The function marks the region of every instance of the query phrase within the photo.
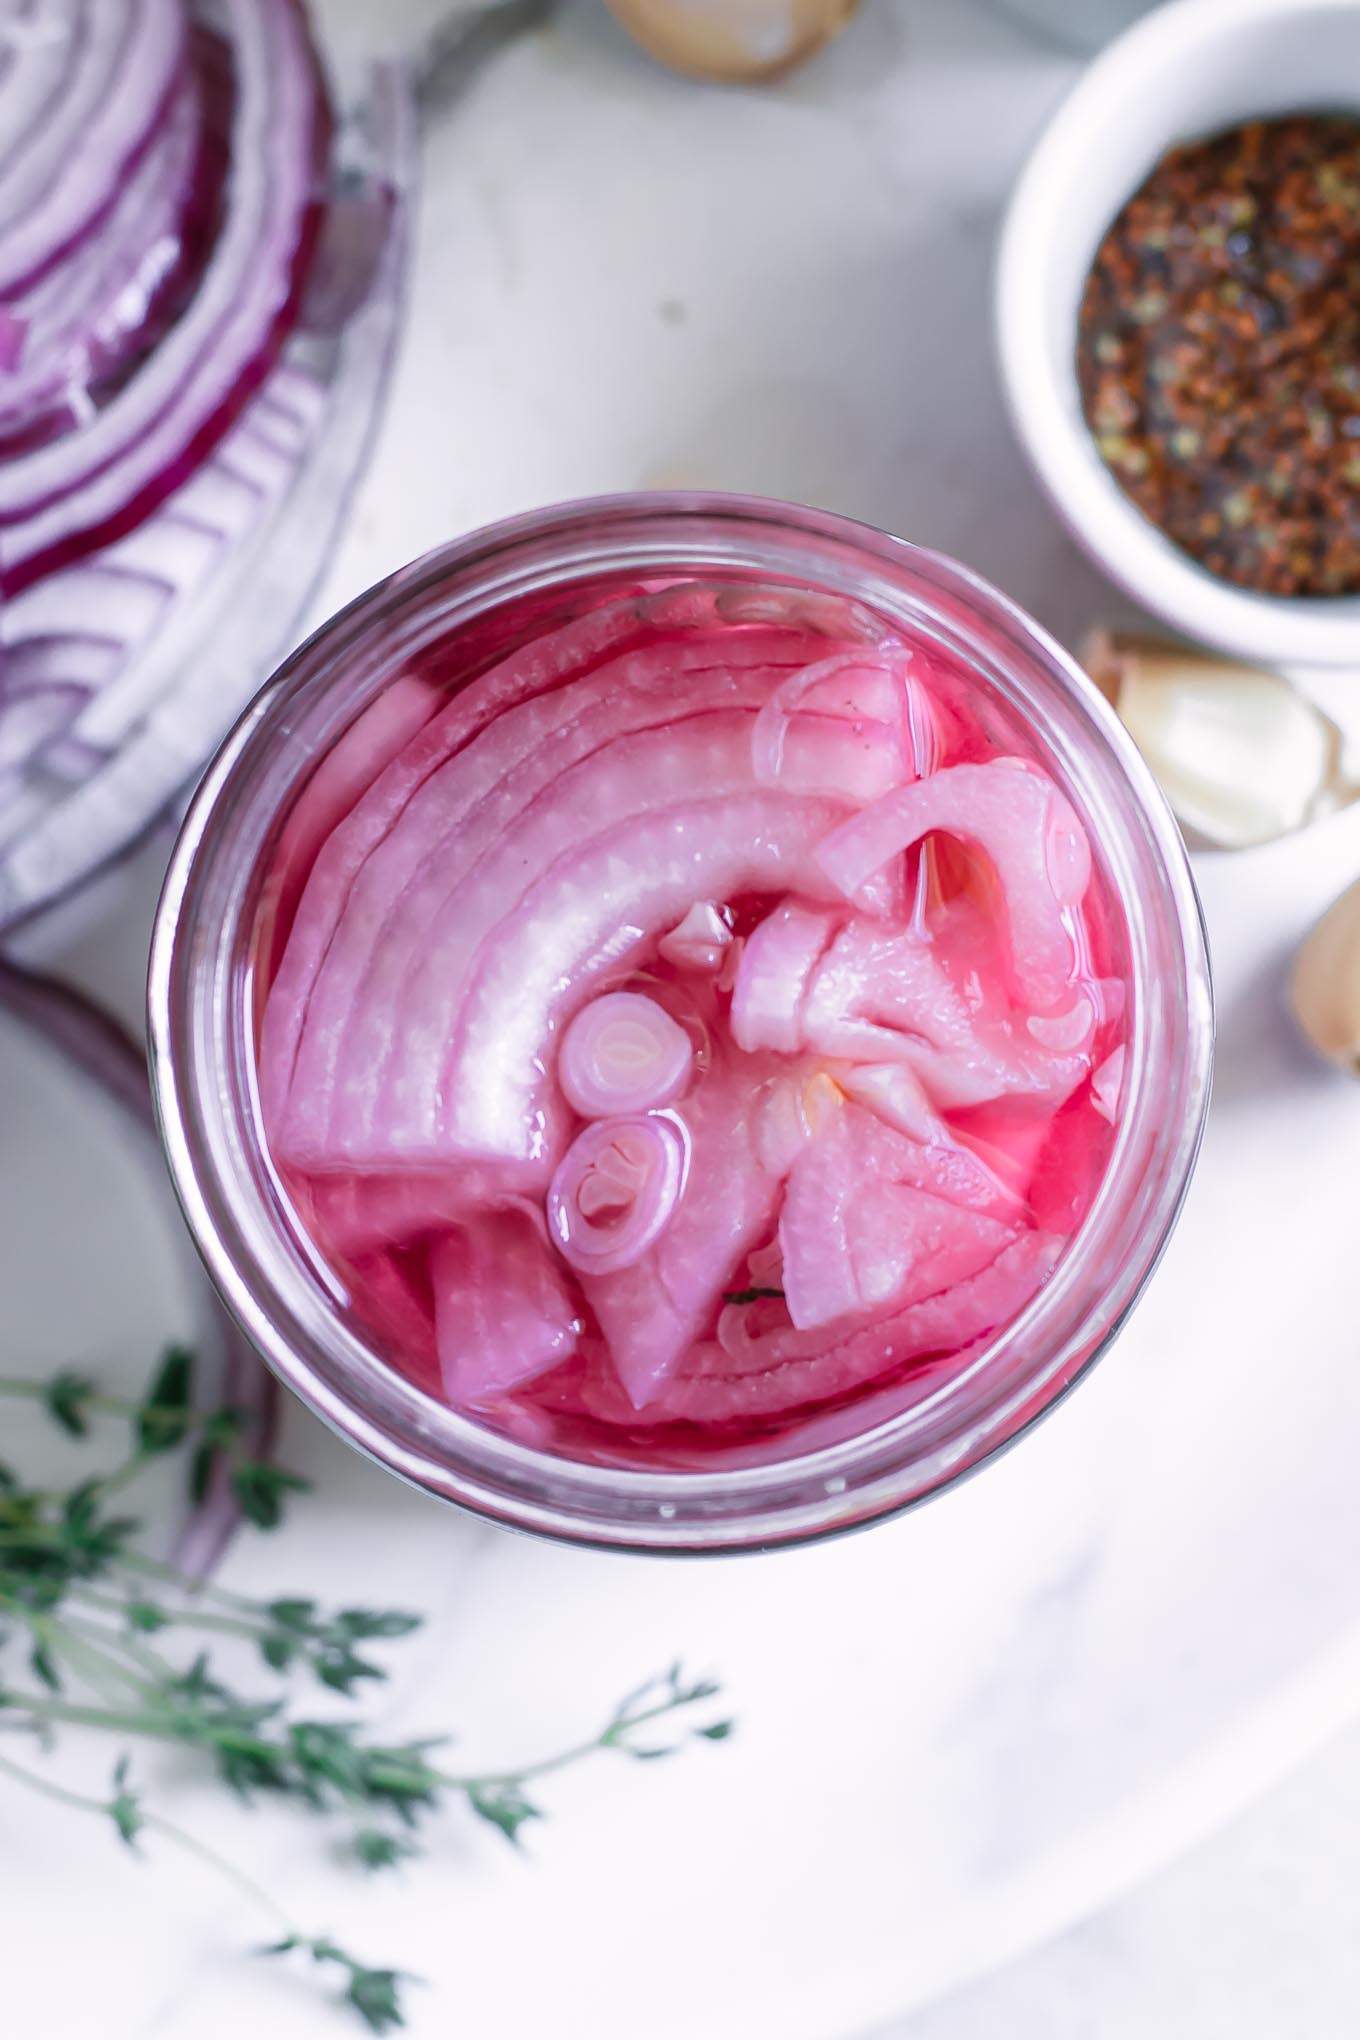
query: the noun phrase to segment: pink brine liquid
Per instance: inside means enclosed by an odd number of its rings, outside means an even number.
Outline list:
[[[999,696],[947,655],[850,601],[795,588],[682,581],[573,591],[570,610],[527,605],[444,642],[384,688],[319,765],[284,821],[263,895],[256,958],[259,1093],[264,1132],[285,1195],[349,1318],[390,1365],[474,1420],[559,1454],[621,1464],[684,1467],[777,1455],[843,1437],[902,1408],[978,1356],[1044,1285],[1099,1187],[1118,1113],[1126,1021],[1121,921],[1080,820]]]

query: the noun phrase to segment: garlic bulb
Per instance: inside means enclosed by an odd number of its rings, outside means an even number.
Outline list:
[[[1293,1010],[1302,1030],[1319,1052],[1353,1075],[1360,1075],[1360,885],[1358,881],[1333,904],[1306,938],[1296,957],[1290,988]]]
[[[795,66],[840,33],[855,11],[859,0],[607,0],[618,21],[650,55],[669,67],[709,80],[733,82],[774,76]]]
[[[1150,639],[1098,632],[1085,645],[1082,658],[1093,679],[1112,703],[1152,769],[1181,824],[1211,846],[1233,850],[1263,844],[1293,832],[1351,802],[1360,791],[1343,770],[1343,737],[1336,725],[1281,676]]]

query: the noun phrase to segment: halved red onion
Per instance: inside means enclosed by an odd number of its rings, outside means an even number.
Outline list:
[[[585,1118],[598,1119],[640,1113],[672,1103],[690,1079],[695,1054],[689,1036],[656,1002],[639,993],[617,992],[603,995],[584,1007],[568,1025],[562,1038],[557,1067],[558,1082],[568,1103]]]
[[[51,0],[47,22],[34,19],[34,0],[20,0],[26,10],[11,25],[11,31],[0,46],[3,59],[0,84],[0,169],[8,168],[32,144],[35,135],[69,83],[71,67],[71,42],[94,0]]]
[[[1011,977],[1019,996],[1041,1015],[1064,1010],[1071,1004],[1073,980],[1081,962],[1072,920],[1092,877],[1090,849],[1079,819],[1047,775],[1015,758],[998,758],[985,764],[951,767],[893,793],[840,828],[822,847],[819,862],[847,897],[854,898],[864,883],[932,831],[943,831],[985,857],[1001,889]]]
[[[583,1275],[605,1275],[639,1262],[668,1225],[684,1188],[687,1157],[684,1137],[675,1122],[657,1114],[597,1121],[578,1135],[557,1169],[549,1189],[546,1208],[550,1235],[566,1260]]]
[[[796,901],[785,901],[755,929],[747,940],[737,972],[732,998],[731,1025],[735,1043],[747,1053],[767,1049],[793,1054],[802,1044],[802,1007],[811,975],[841,925],[842,916],[833,910],[811,908]]]

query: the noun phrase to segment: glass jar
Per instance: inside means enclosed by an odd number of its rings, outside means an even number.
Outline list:
[[[273,1368],[315,1412],[358,1447],[419,1487],[504,1524],[600,1546],[698,1553],[772,1546],[868,1523],[944,1487],[1016,1437],[1077,1379],[1114,1338],[1152,1271],[1179,1213],[1201,1137],[1210,1081],[1213,1010],[1199,907],[1178,831],[1140,756],[1094,687],[1050,639],[1001,595],[957,564],[840,517],[746,498],[656,495],[599,500],[536,513],[470,536],[400,572],[353,604],[301,649],[263,691],[211,767],[186,821],[165,885],[150,965],[150,1041],[165,1142],[187,1219],[223,1296]],[[913,1406],[853,1436],[765,1463],[689,1472],[609,1467],[552,1454],[495,1432],[431,1397],[386,1364],[348,1315],[289,1218],[265,1149],[256,1097],[254,942],[264,877],[283,817],[316,762],[385,684],[435,643],[461,635],[474,671],[510,611],[554,621],[613,582],[690,575],[811,587],[856,599],[971,670],[988,701],[1025,734],[1085,821],[1110,888],[1124,909],[1131,1004],[1124,1106],[1114,1151],[1091,1210],[1050,1280],[1016,1321],[954,1376],[931,1381]]]

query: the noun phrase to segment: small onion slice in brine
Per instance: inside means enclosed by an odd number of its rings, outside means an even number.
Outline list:
[[[683,1192],[686,1170],[686,1146],[680,1126],[666,1117],[643,1115],[597,1121],[586,1128],[571,1146],[553,1178],[546,1203],[550,1236],[568,1262],[582,1274],[604,1274],[630,1266],[640,1259],[665,1230]]]
[[[558,1064],[558,1080],[569,1103],[583,1117],[596,1120],[650,1110],[671,1103],[686,1086],[693,1065],[693,1045],[682,1027],[654,1001],[639,993],[614,992],[592,1001],[577,1014],[564,1033]]]

